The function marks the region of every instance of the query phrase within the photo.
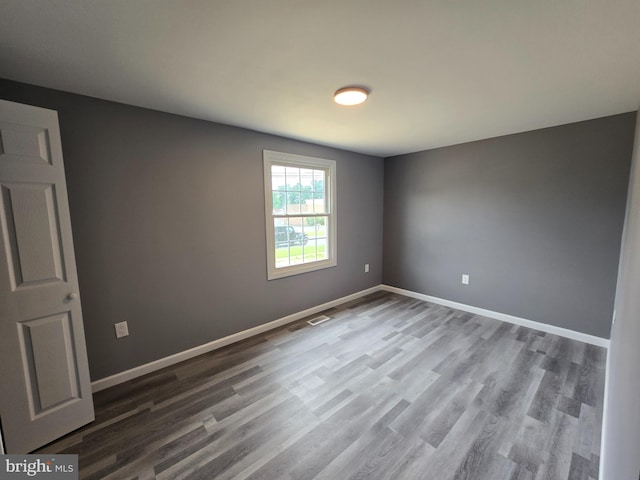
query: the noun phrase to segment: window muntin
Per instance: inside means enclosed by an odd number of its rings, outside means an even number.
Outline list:
[[[273,279],[329,267],[336,265],[335,196],[335,161],[269,151],[264,150],[264,165],[266,212],[266,226],[268,254],[268,278]]]

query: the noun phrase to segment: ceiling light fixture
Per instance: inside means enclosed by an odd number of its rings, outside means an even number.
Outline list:
[[[351,106],[358,105],[366,101],[369,93],[367,89],[360,87],[345,87],[338,90],[334,93],[334,101],[340,105]]]

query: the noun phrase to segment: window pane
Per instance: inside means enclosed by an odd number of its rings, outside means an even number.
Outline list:
[[[285,200],[286,194],[282,191],[272,191],[272,206],[274,215],[279,215],[285,213]]]
[[[322,216],[324,217],[308,217],[307,222],[311,224],[310,226],[313,232],[308,233],[310,239],[313,238],[315,246],[315,250],[314,254],[317,256],[313,260],[323,260],[329,258],[328,237],[327,233],[328,221],[328,217]]]
[[[326,171],[316,170],[314,173],[314,213],[327,213],[326,204],[325,188],[326,176]]]
[[[286,177],[286,182],[288,190],[295,190],[296,186],[300,184],[300,168],[294,167],[285,167]]]
[[[290,236],[289,223],[287,219],[282,219],[278,218],[274,220],[274,227],[276,268],[282,268],[290,265],[289,254],[290,256]]]
[[[314,175],[314,170],[308,169],[300,169],[300,183],[304,192],[311,193],[313,185]]]
[[[297,215],[303,213],[301,209],[299,192],[295,192],[289,191],[287,195],[288,202],[287,203],[286,213],[289,215]]]
[[[274,192],[280,192],[280,194],[273,193],[273,214],[301,215],[307,213],[327,213],[325,190],[326,174],[325,170],[274,165],[271,170],[272,179],[272,188]]]
[[[320,214],[327,213],[326,210],[326,206],[325,199],[323,198],[313,198],[315,199],[308,201],[313,203],[312,204],[312,208],[310,208],[311,213]]]
[[[278,190],[285,185],[285,167],[278,165],[271,165],[271,174],[272,190]]]
[[[328,217],[295,217],[288,219],[274,219],[275,248],[276,268],[280,268],[328,259],[329,255],[327,231]]]
[[[302,229],[295,225],[301,223],[301,218],[295,218],[293,219],[274,219],[275,252],[276,264],[276,268],[280,268],[302,263],[302,259],[301,250],[306,242]]]
[[[305,217],[304,222],[305,223],[304,232],[307,236],[308,239],[304,254],[305,263],[321,260],[328,258],[328,248],[326,230],[326,217]]]

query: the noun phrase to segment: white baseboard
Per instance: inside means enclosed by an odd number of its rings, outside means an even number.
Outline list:
[[[610,340],[560,327],[525,319],[507,314],[492,311],[460,303],[386,285],[381,285],[380,289],[386,291],[418,299],[487,317],[522,326],[579,341],[608,349]]]
[[[282,326],[350,301],[357,299],[380,290],[380,286],[375,286],[329,302],[280,318],[265,324],[236,333],[187,350],[163,358],[92,382],[92,389],[94,393],[141,376],[181,362],[239,341]]]
[[[242,331],[166,357],[92,382],[92,391],[97,392],[124,382],[178,363],[267,331],[271,330],[378,291],[382,290],[418,299],[522,326],[538,330],[602,347],[608,348],[610,340],[571,330],[513,316],[451,301],[383,284],[307,309],[250,329]]]

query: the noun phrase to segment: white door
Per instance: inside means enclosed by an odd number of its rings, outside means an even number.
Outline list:
[[[94,415],[68,204],[57,112],[0,100],[0,419],[6,453],[27,453],[93,420]]]

